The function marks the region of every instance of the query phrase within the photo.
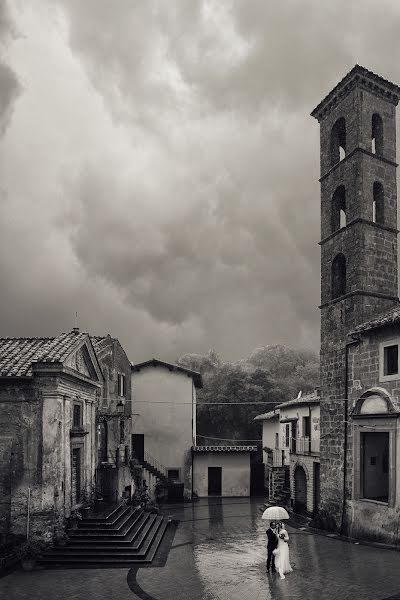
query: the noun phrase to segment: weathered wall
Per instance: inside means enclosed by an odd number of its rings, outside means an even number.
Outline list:
[[[208,497],[208,467],[222,467],[222,496],[250,496],[250,454],[243,452],[239,453],[223,452],[202,452],[193,454],[193,484],[194,492],[200,497]]]
[[[112,495],[114,500],[121,498],[125,491],[125,487],[130,487],[133,494],[134,484],[129,467],[129,463],[125,463],[124,458],[127,452],[129,461],[131,451],[132,416],[131,389],[131,364],[123,348],[117,339],[106,336],[101,344],[101,348],[97,350],[97,356],[102,369],[105,381],[102,392],[102,397],[99,412],[115,413],[117,404],[121,399],[118,393],[118,374],[125,374],[126,395],[122,398],[125,403],[124,417],[131,417],[124,420],[123,436],[121,432],[120,419],[114,418],[106,422],[107,429],[109,461],[117,464],[117,452],[120,458],[117,467],[117,471],[113,480],[113,490]],[[103,468],[99,464],[99,469]]]
[[[41,402],[40,396],[30,380],[14,380],[0,381],[0,514],[0,534],[3,541],[8,533],[12,533],[24,535],[26,533],[28,501],[28,489],[31,488],[32,500],[39,507],[41,503],[41,443],[42,439]]]
[[[155,367],[151,366],[132,373],[132,391],[134,410],[139,414],[134,420],[133,433],[144,433],[144,448],[150,455],[167,468],[179,468],[181,472],[181,480],[184,484],[184,491],[185,495],[191,496],[191,467],[192,463],[191,448],[193,443],[192,434],[192,421],[193,417],[192,394],[194,387],[192,378],[183,373],[170,371],[162,366]]]

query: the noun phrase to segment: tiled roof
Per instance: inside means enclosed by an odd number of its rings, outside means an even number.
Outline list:
[[[76,345],[86,337],[88,333],[82,333],[73,331],[68,333],[63,333],[56,337],[52,338],[0,338],[0,377],[8,377],[32,376],[32,363],[39,362],[47,362],[51,363],[64,361]]]
[[[280,404],[276,407],[279,409],[285,408],[297,405],[318,404],[320,403],[320,398],[314,391],[313,393],[299,397]]]
[[[337,103],[339,99],[348,93],[357,82],[365,88],[372,91],[376,94],[381,95],[386,99],[397,105],[400,95],[400,87],[367,69],[359,65],[355,65],[345,76],[328,94],[310,114],[320,121]]]
[[[182,366],[160,360],[156,358],[152,359],[141,363],[136,364],[132,364],[132,371],[137,372],[144,368],[151,367],[155,367],[159,366],[167,368],[170,372],[180,372],[184,373],[192,378],[194,382],[196,388],[203,388],[202,377],[200,373],[187,368]]]
[[[193,451],[196,452],[253,452],[257,451],[257,446],[251,446],[193,446]]]
[[[258,415],[253,419],[256,420],[269,420],[275,418],[279,418],[279,411],[273,410],[266,413]]]
[[[364,323],[355,328],[351,333],[358,333],[381,327],[398,323],[400,323],[400,304],[398,304],[388,311],[367,322]]]

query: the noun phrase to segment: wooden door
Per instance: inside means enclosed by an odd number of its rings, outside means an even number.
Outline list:
[[[320,500],[320,463],[315,462],[313,463],[314,495],[314,506],[313,511],[315,515],[318,512]]]
[[[72,490],[72,504],[73,506],[79,503],[81,498],[81,448],[74,448],[72,451],[72,470],[71,468],[72,478],[71,484]]]
[[[222,467],[208,467],[208,496],[215,495],[221,496],[222,492]]]
[[[132,453],[134,457],[142,463],[144,459],[144,434],[132,434]]]

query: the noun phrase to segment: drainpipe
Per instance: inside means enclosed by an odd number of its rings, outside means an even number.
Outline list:
[[[345,521],[346,499],[347,471],[348,434],[348,394],[349,388],[348,384],[349,368],[349,351],[351,346],[360,343],[360,339],[352,337],[352,341],[346,343],[345,350],[345,374],[344,389],[345,393],[344,404],[344,429],[343,462],[343,484],[342,507],[341,522],[340,531],[341,535],[345,535]]]

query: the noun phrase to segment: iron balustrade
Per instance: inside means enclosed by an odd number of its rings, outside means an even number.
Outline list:
[[[320,441],[318,438],[314,439],[310,439],[309,437],[304,437],[300,438],[297,438],[296,442],[296,447],[294,453],[306,455],[311,454],[319,454],[320,450]]]

